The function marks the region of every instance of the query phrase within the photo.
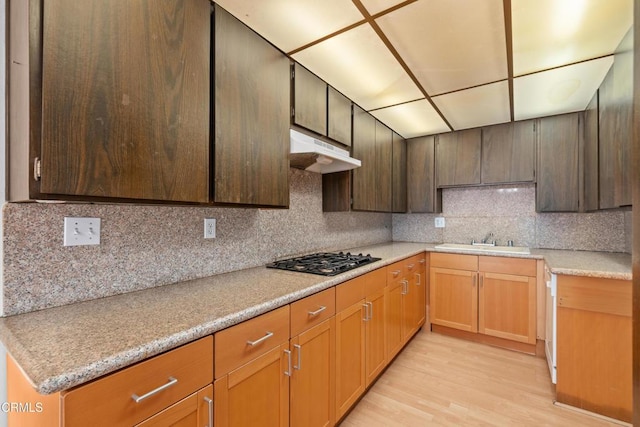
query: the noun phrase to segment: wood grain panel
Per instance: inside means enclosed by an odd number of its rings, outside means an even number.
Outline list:
[[[336,418],[340,419],[360,397],[364,393],[366,381],[365,368],[365,328],[363,318],[363,310],[362,303],[358,302],[350,307],[337,313],[336,320]]]
[[[354,157],[362,161],[362,166],[352,171],[352,195],[353,199],[352,208],[354,210],[374,211],[376,207],[376,190],[375,186],[376,180],[376,121],[374,117],[354,104],[353,109],[353,147],[352,152]]]
[[[335,294],[335,287],[331,288],[290,304],[290,323],[291,331],[290,336],[294,336],[298,335],[302,332],[321,323],[335,315],[335,306],[336,301]],[[324,307],[323,311],[317,314],[311,314],[323,308]]]
[[[282,207],[288,207],[289,202],[290,94],[289,59],[282,53],[221,8],[216,5],[215,12],[215,80],[214,201],[218,203],[227,203]]]
[[[630,281],[574,276],[558,275],[558,306],[563,307],[604,313],[630,317],[632,316],[632,287]]]
[[[399,279],[397,280],[389,281],[385,293],[385,349],[387,361],[390,361],[399,353],[403,346],[402,323],[403,312],[402,311],[402,298],[403,286]]]
[[[351,205],[351,171],[344,171],[334,173],[322,174],[322,196],[323,212],[346,212],[350,211]]]
[[[352,145],[352,101],[332,87],[328,85],[328,127],[327,136],[336,141],[348,146]]]
[[[525,276],[536,277],[537,271],[536,260],[532,259],[513,258],[489,256],[478,256],[478,269],[483,272],[489,272]]]
[[[430,252],[430,263],[431,267],[439,267],[444,268],[465,270],[474,271],[478,271],[478,256],[474,255],[453,254],[434,252]]]
[[[430,307],[431,323],[471,332],[478,332],[478,301],[477,280],[479,275],[475,272],[440,268],[431,266],[430,271]]]
[[[392,212],[392,182],[393,178],[392,174],[393,164],[393,137],[391,129],[380,122],[376,120],[375,155],[375,179],[373,186],[370,190],[375,192],[375,211],[382,212]]]
[[[559,211],[578,212],[579,206],[578,161],[579,155],[578,151],[580,143],[581,134],[580,129],[582,119],[582,113],[569,114],[542,118],[539,122],[538,159],[537,166],[536,207],[537,212],[552,212]]]
[[[289,340],[290,307],[287,305],[218,332],[215,335],[215,378],[219,378],[236,368],[250,361]],[[249,345],[247,341],[255,341],[264,337],[269,333],[274,333],[271,337],[254,346]]]
[[[363,300],[365,296],[365,290],[366,276],[359,276],[355,278],[336,286],[336,312],[342,311],[359,301]]]
[[[122,0],[95,2],[79,2],[71,0],[52,0],[44,3],[43,36],[42,127],[42,169],[41,192],[54,194],[186,202],[207,202],[209,198],[209,154],[211,5],[207,0],[154,2],[149,0],[133,2]]]
[[[377,293],[385,289],[387,278],[387,272],[385,268],[379,268],[368,273],[364,275],[365,283],[365,296],[368,296]]]
[[[296,62],[294,65],[294,123],[322,135],[327,135],[327,83]]]
[[[65,426],[130,426],[147,418],[212,382],[213,374],[213,336],[208,336],[192,343],[142,362],[118,372],[68,391],[61,393],[63,407],[62,418]],[[132,398],[132,394],[142,395],[167,383],[170,377],[177,379],[178,383],[137,404]]]
[[[167,426],[176,427],[191,427],[195,425],[200,425],[204,426],[209,425],[208,403],[204,398],[213,399],[213,386],[210,385],[206,387],[171,406],[141,423],[136,425],[136,427],[163,427]]]
[[[366,388],[373,382],[386,366],[387,360],[385,348],[386,344],[385,328],[386,318],[385,295],[385,288],[383,287],[376,292],[368,294],[365,303],[369,305],[368,313],[369,317],[365,324],[365,356]]]
[[[393,140],[392,150],[393,154],[392,175],[392,212],[397,213],[403,213],[407,212],[407,149],[405,140],[396,133],[394,131],[392,136]]]
[[[481,180],[481,130],[478,128],[441,134],[437,136],[436,145],[436,181],[437,187],[450,186],[455,186],[479,184]]]
[[[598,210],[599,204],[599,174],[598,157],[599,143],[598,96],[598,92],[596,92],[587,107],[584,114],[585,121],[584,126],[584,211],[593,211]]]
[[[535,154],[535,120],[529,120],[495,125],[482,128],[482,150],[481,173],[481,182],[487,184],[517,182],[532,182],[535,178],[534,172]]]
[[[413,213],[431,213],[440,211],[439,205],[436,201],[435,170],[435,137],[432,136],[407,139],[407,184],[408,210]]]

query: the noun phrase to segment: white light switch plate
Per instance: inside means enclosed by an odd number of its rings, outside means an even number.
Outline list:
[[[204,238],[207,239],[211,239],[216,237],[216,220],[212,218],[205,218],[204,221]]]
[[[435,227],[438,228],[444,228],[445,226],[445,218],[443,217],[436,217],[435,220]]]
[[[101,218],[70,217],[64,217],[64,246],[93,245],[99,245],[100,243]]]

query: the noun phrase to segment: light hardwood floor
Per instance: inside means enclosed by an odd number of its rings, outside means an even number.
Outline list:
[[[617,426],[613,423],[553,405],[551,383],[545,359],[457,339],[421,330],[342,423],[341,427],[437,426]]]

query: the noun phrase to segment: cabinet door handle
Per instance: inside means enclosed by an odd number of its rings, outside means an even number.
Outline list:
[[[139,403],[148,398],[174,385],[179,381],[175,378],[169,376],[168,382],[163,385],[140,396],[135,393],[131,396],[135,403]]]
[[[409,266],[408,264],[408,269],[410,269],[410,270],[414,268],[415,266],[415,264],[410,264]]]
[[[425,264],[426,260],[424,259],[420,259],[419,262],[421,264]]]
[[[301,368],[301,346],[297,344],[295,344],[294,347],[297,351],[297,365],[294,365],[293,368],[297,370],[300,370]]]
[[[365,311],[364,318],[363,320],[366,321],[370,320],[369,313],[369,307],[367,303],[365,303],[361,306],[363,306]]]
[[[417,279],[416,285],[419,286],[421,285],[421,275],[420,273],[416,273]]]
[[[392,274],[394,278],[398,276],[399,275],[401,271],[399,270],[395,270],[397,271],[393,271]]]
[[[320,308],[315,311],[309,311],[308,314],[311,317],[317,316],[317,315],[326,310],[327,307],[325,306],[320,306]]]
[[[265,335],[265,336],[254,341],[250,341],[250,340],[247,341],[247,345],[252,346],[258,345],[259,344],[265,341],[274,335],[274,333],[269,331],[267,331]]]
[[[287,362],[287,371],[284,372],[284,374],[290,377],[292,376],[292,364],[291,351],[285,349],[284,352],[287,356],[288,361]]]
[[[213,400],[205,395],[204,399],[207,403],[208,407],[208,427],[213,427]]]
[[[485,276],[481,275],[480,276],[480,288],[484,287],[483,286],[483,277]]]
[[[366,303],[369,305],[370,309],[370,319],[372,319],[374,314],[373,309],[373,303],[371,302]]]
[[[401,283],[402,283],[402,287],[401,294],[403,295],[407,295],[408,293],[408,281],[406,280],[402,280]]]
[[[476,287],[478,276],[477,278],[477,273],[474,273],[473,276],[473,287]]]

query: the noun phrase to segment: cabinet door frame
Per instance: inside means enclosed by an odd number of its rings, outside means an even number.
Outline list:
[[[364,303],[364,299],[357,302],[348,308],[336,314],[336,419],[339,420],[359,398],[364,393],[366,386],[365,346]],[[352,337],[352,342],[356,343],[359,353],[355,352],[348,352],[342,347],[343,329],[342,325],[345,320],[350,320],[355,322],[356,317],[360,325],[360,332],[359,343],[356,338]],[[342,382],[342,373],[343,365],[348,368],[350,363],[354,364],[360,378],[358,386],[353,389],[347,391],[348,395],[343,395],[341,388]]]
[[[366,344],[365,353],[366,386],[368,387],[378,376],[384,369],[387,363],[385,323],[386,321],[385,298],[385,289],[367,296],[365,302],[368,306],[368,318],[365,324],[365,340]]]
[[[430,267],[430,311],[431,323],[452,328],[474,333],[478,332],[478,274],[476,271],[456,270],[437,267]],[[467,278],[470,282],[467,284],[468,290],[463,290],[467,294],[461,299],[451,294],[441,302],[439,291],[444,286],[450,286],[438,280],[438,275],[446,275]],[[468,324],[442,318],[438,318],[440,312],[446,310],[438,306],[443,302],[450,304],[454,302],[454,298],[459,306],[453,313],[470,311],[470,323]],[[468,300],[465,308],[464,300],[465,298]]]

